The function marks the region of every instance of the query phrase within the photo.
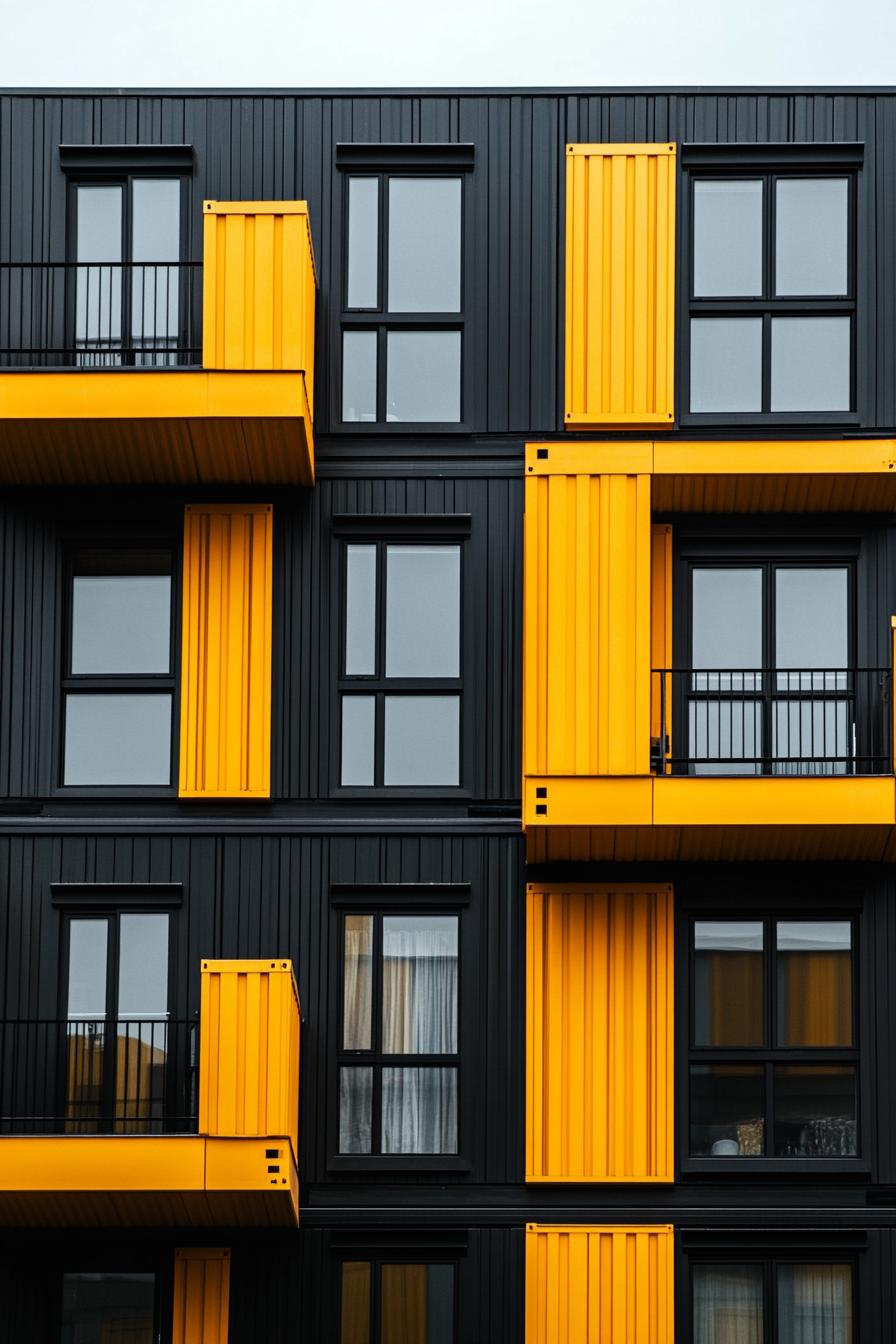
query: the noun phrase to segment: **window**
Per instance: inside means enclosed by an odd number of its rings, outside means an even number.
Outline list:
[[[118,181],[105,179],[73,183],[74,345],[80,367],[108,367],[128,364],[157,366],[191,362],[183,330],[194,297],[189,292],[190,270],[181,264],[184,250],[182,198],[184,180],[178,176],[124,176]]]
[[[418,1263],[392,1262],[377,1260],[342,1261],[340,1269],[340,1344],[453,1344],[455,1337],[455,1265],[451,1263]]]
[[[341,785],[386,788],[458,787],[461,780],[460,738],[461,716],[461,547],[457,544],[426,544],[369,542],[345,544],[343,675],[340,684],[341,706]]]
[[[459,175],[351,174],[345,176],[346,235],[342,348],[341,421],[353,424],[457,425],[462,419],[462,362],[463,328],[462,244],[463,182]]]
[[[69,916],[66,922],[65,1016],[66,1020],[64,1129],[74,1133],[116,1133],[161,1132],[166,1128],[187,1129],[189,1103],[186,1090],[190,1024],[172,1022],[169,1009],[170,914],[166,912],[113,911]]]
[[[458,1150],[458,975],[459,914],[418,911],[389,913],[346,911],[341,916],[342,1007],[338,1059],[339,1127],[338,1152],[350,1155],[455,1155]]]
[[[61,1326],[61,1344],[110,1344],[114,1341],[130,1344],[153,1344],[157,1337],[156,1276],[151,1273],[125,1272],[73,1272],[63,1274]]]
[[[695,169],[690,179],[691,267],[687,321],[689,356],[683,402],[692,417],[825,419],[848,416],[855,408],[854,374],[855,318],[853,176],[834,171],[801,175],[791,170],[704,175]]]
[[[172,631],[172,554],[163,550],[83,550],[72,555],[69,571],[69,608],[68,637],[63,682],[63,757],[62,782],[65,786],[171,786],[174,689]]]
[[[691,1269],[692,1337],[694,1344],[806,1344],[853,1344],[854,1297],[853,1266],[845,1263],[800,1263],[782,1259],[731,1263],[693,1263]]]
[[[831,554],[812,562],[795,554],[786,559],[756,558],[755,546],[736,558],[703,552],[705,559],[686,558],[684,572],[686,618],[675,633],[684,668],[672,677],[678,706],[672,720],[686,726],[676,746],[673,726],[673,769],[699,775],[834,775],[887,773],[890,767],[889,669],[856,667],[855,598],[855,564],[844,548],[842,560]]]
[[[689,1155],[702,1159],[784,1158],[849,1159],[858,1156],[856,1019],[854,962],[855,926],[850,919],[757,918],[737,919],[699,918],[691,923],[691,1043],[689,1067]]]

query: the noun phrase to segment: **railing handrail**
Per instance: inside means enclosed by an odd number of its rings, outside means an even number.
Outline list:
[[[0,269],[73,269],[102,266],[107,267],[156,268],[164,266],[182,268],[202,268],[203,261],[187,260],[135,261],[131,260],[107,261],[103,260],[85,261],[73,261],[52,262],[0,261]]]

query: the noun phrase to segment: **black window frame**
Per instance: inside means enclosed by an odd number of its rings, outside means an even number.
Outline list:
[[[474,755],[469,687],[473,686],[473,586],[468,577],[473,565],[468,546],[471,530],[469,515],[338,515],[332,520],[336,547],[336,637],[333,649],[338,664],[334,690],[333,731],[331,738],[331,797],[339,799],[438,799],[462,801],[472,797],[471,774]],[[459,546],[460,556],[459,646],[459,676],[455,678],[387,678],[385,672],[386,548],[403,545]],[[385,696],[390,695],[457,695],[459,702],[458,727],[458,784],[384,784],[384,738]],[[377,549],[375,633],[376,674],[346,676],[347,547],[351,545],[375,545]],[[375,697],[374,783],[370,785],[342,784],[342,747],[343,699],[351,695],[369,695]]]
[[[95,529],[78,536],[68,535],[64,541],[60,570],[62,600],[59,627],[61,652],[58,691],[55,697],[54,752],[52,796],[70,798],[169,798],[177,796],[181,665],[182,549],[170,531],[151,532],[138,526],[129,538],[117,531],[105,537]],[[171,603],[171,622],[169,640],[169,667],[166,673],[136,674],[71,674],[73,623],[73,584],[77,555],[90,552],[114,554],[160,552],[170,555]],[[65,783],[65,725],[67,697],[78,692],[112,694],[165,692],[171,697],[171,735],[169,761],[169,779],[167,784],[91,785]]]
[[[862,145],[815,144],[725,145],[683,145],[679,217],[678,292],[679,296],[677,389],[680,427],[692,429],[737,426],[778,428],[797,425],[843,427],[861,425],[866,397],[865,377],[859,356],[863,317],[859,300],[860,276],[858,241],[861,236],[860,212]],[[846,177],[848,185],[847,250],[848,295],[841,296],[774,297],[775,181],[783,179],[813,179]],[[762,297],[695,297],[693,290],[694,270],[693,183],[699,180],[724,181],[763,180]],[[848,316],[850,320],[850,407],[848,411],[771,411],[770,406],[771,374],[771,323],[773,316]],[[763,410],[756,412],[726,411],[698,412],[690,410],[690,319],[700,317],[759,317],[763,318],[761,393]]]
[[[676,926],[676,964],[687,971],[678,980],[676,1020],[677,1168],[685,1178],[717,1176],[750,1180],[765,1174],[815,1179],[825,1172],[867,1181],[872,1171],[871,1125],[875,1109],[875,1073],[863,1042],[873,1040],[871,1025],[874,961],[867,940],[870,935],[863,892],[842,886],[820,887],[817,881],[800,886],[796,880],[765,880],[760,884],[732,882],[720,898],[718,880],[706,880],[681,891]],[[774,964],[769,959],[769,929],[778,921],[851,922],[852,930],[853,1045],[849,1047],[777,1047],[698,1049],[694,1046],[694,922],[703,921],[765,921],[763,981],[766,1041],[773,1040],[774,1027],[768,983]],[[835,1064],[841,1052],[856,1069],[856,1114],[857,1156],[849,1158],[749,1156],[724,1157],[690,1156],[690,1063],[711,1062],[749,1063],[774,1055],[777,1063],[829,1061]],[[766,1146],[773,1142],[772,1095],[765,1093]]]
[[[682,1233],[682,1251],[676,1271],[676,1337],[693,1344],[695,1325],[694,1270],[699,1267],[761,1268],[763,1289],[763,1344],[792,1344],[779,1332],[777,1318],[777,1285],[779,1267],[845,1265],[851,1270],[852,1324],[852,1344],[857,1344],[866,1336],[860,1312],[864,1296],[861,1282],[866,1236],[848,1229],[818,1234],[802,1229],[757,1233],[745,1230],[738,1232],[727,1229],[716,1229],[711,1236],[698,1232]]]
[[[340,242],[338,271],[338,299],[331,328],[331,361],[336,375],[330,379],[330,426],[335,433],[358,435],[424,435],[469,434],[472,415],[471,299],[469,281],[473,271],[470,185],[466,177],[474,168],[474,148],[471,144],[449,142],[429,144],[345,144],[337,146],[336,165],[343,179],[337,182],[335,222]],[[388,185],[390,178],[458,178],[460,185],[460,310],[452,313],[390,313],[386,307],[388,292]],[[387,342],[390,331],[458,331],[460,335],[460,360],[459,417],[458,421],[389,421],[386,417]],[[348,284],[349,190],[352,177],[378,180],[377,309],[348,307]],[[375,422],[343,420],[343,334],[350,331],[377,331],[377,402]]]
[[[843,522],[832,522],[824,536],[802,520],[784,533],[777,521],[747,519],[722,536],[714,523],[703,520],[674,529],[673,597],[672,722],[673,773],[691,776],[691,760],[679,756],[675,724],[687,726],[689,674],[692,667],[693,603],[692,573],[696,568],[731,569],[766,568],[770,577],[776,568],[847,568],[850,573],[848,588],[848,672],[866,674],[855,679],[856,721],[865,734],[876,724],[876,706],[872,702],[868,669],[878,667],[886,673],[890,657],[885,637],[892,633],[867,621],[868,584],[873,581],[865,537]],[[774,666],[774,607],[773,578],[763,578],[763,667]],[[752,698],[788,699],[787,688],[776,688],[773,676],[766,676],[764,688]],[[735,771],[740,779],[777,777],[772,768],[761,767],[755,775]],[[890,771],[847,771],[845,777],[887,775]],[[763,716],[763,732],[770,743],[772,727],[768,713]],[[882,726],[884,749],[889,748],[891,738],[888,720]],[[887,711],[887,686],[879,705],[892,718],[892,704]],[[857,754],[860,758],[869,744],[859,741]],[[744,698],[743,693],[731,690],[731,699]],[[789,775],[782,771],[784,777],[801,777],[796,769]],[[763,755],[773,765],[770,747]]]
[[[56,1303],[56,1338],[61,1340],[64,1284],[65,1276],[80,1274],[112,1274],[129,1273],[150,1274],[154,1276],[154,1339],[166,1344],[170,1341],[174,1294],[174,1256],[150,1249],[133,1251],[110,1246],[104,1251],[90,1248],[86,1252],[68,1251],[57,1260],[58,1288]]]
[[[202,323],[202,294],[201,263],[194,263],[192,253],[192,153],[188,163],[177,154],[168,159],[161,155],[147,156],[143,166],[135,159],[129,162],[127,156],[110,156],[105,160],[87,155],[75,156],[66,173],[66,216],[65,239],[66,272],[65,317],[66,344],[76,358],[75,305],[78,246],[78,194],[80,188],[118,186],[122,191],[121,232],[121,260],[123,280],[121,294],[121,339],[118,350],[111,346],[110,353],[121,355],[120,363],[98,366],[106,371],[139,367],[164,369],[202,366],[201,348],[189,346],[189,333],[201,343]],[[154,263],[134,263],[132,259],[133,231],[133,183],[139,180],[176,180],[180,183],[179,253],[177,263],[156,263],[179,266],[179,306],[175,358],[166,363],[141,365],[136,356],[138,352],[132,343],[132,287],[123,281],[127,270],[134,265],[150,265]],[[191,361],[179,358],[181,350],[199,357]],[[199,283],[194,283],[194,270],[199,267]]]
[[[360,1172],[385,1176],[395,1173],[430,1174],[440,1179],[453,1174],[462,1177],[471,1171],[474,1095],[474,1050],[477,1009],[475,926],[469,885],[460,883],[436,884],[380,884],[332,889],[330,901],[330,1076],[327,1133],[327,1170],[331,1174]],[[382,976],[376,961],[382,950],[382,917],[400,915],[454,915],[458,922],[457,1050],[455,1056],[384,1055],[374,1047],[381,1040]],[[453,1154],[386,1154],[373,1150],[382,1123],[376,1112],[382,1094],[375,1075],[383,1066],[414,1067],[418,1061],[438,1067],[442,1059],[457,1071],[457,1151]],[[344,922],[347,915],[374,915],[373,969],[371,1003],[373,1048],[369,1052],[343,1049],[344,976]],[[369,1063],[375,1071],[371,1098],[371,1154],[348,1154],[340,1152],[340,1067]]]

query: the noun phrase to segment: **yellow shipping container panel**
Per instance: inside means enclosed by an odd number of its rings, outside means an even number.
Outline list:
[[[634,1226],[570,1226],[529,1224],[526,1233],[526,1344],[674,1344],[674,1231],[670,1225]]]
[[[201,977],[199,1131],[212,1136],[282,1136],[291,1140],[294,1160],[298,1150],[300,1008],[291,961],[240,961],[202,961]]]
[[[672,428],[674,420],[675,211],[677,158],[675,144],[575,144],[567,146],[566,249],[566,336],[565,427]]]
[[[270,505],[186,506],[184,530],[183,615],[179,796],[201,798],[270,797],[271,748],[272,510]]]
[[[229,1333],[229,1288],[230,1250],[197,1248],[176,1249],[174,1267],[172,1344],[227,1344]]]
[[[526,487],[524,603],[524,774],[528,776],[646,775],[649,771],[651,554],[650,478],[645,474],[528,475]]]
[[[669,1182],[673,1180],[674,1093],[673,988],[674,960],[672,887],[529,884],[527,891],[527,1110],[526,1177],[529,1182]]]

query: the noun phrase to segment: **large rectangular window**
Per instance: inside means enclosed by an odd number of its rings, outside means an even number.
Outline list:
[[[76,551],[69,567],[68,635],[63,681],[63,784],[94,787],[171,786],[174,695],[172,623],[172,554],[166,550],[95,550]]]
[[[342,949],[342,1005],[338,1071],[339,1111],[338,1153],[354,1155],[455,1155],[458,1150],[458,973],[459,915],[418,910],[398,913],[346,912],[341,917]]]
[[[457,425],[462,419],[463,280],[462,273],[463,181],[461,177],[378,173],[345,176],[346,231],[342,350],[341,421],[350,424]]]
[[[455,1265],[451,1263],[417,1263],[376,1259],[343,1261],[340,1267],[340,1321],[339,1344],[452,1344],[455,1339]]]
[[[153,1344],[157,1337],[156,1276],[152,1273],[130,1272],[71,1272],[63,1274],[60,1344]]]
[[[693,1344],[795,1344],[852,1344],[854,1337],[854,1270],[848,1263],[808,1263],[781,1259],[777,1260],[693,1263],[691,1269],[691,1337]]]
[[[458,787],[461,781],[460,733],[461,727],[461,545],[365,542],[345,545],[343,674],[341,680],[341,785],[357,787]]]
[[[858,1050],[855,1003],[855,925],[849,918],[757,918],[696,918],[691,925],[691,1042],[688,1083],[690,1156],[701,1159],[851,1159],[858,1156]]]
[[[848,417],[855,408],[855,355],[854,177],[848,172],[755,171],[705,172],[695,168],[690,178],[690,271],[688,291],[685,417],[815,419]]]

